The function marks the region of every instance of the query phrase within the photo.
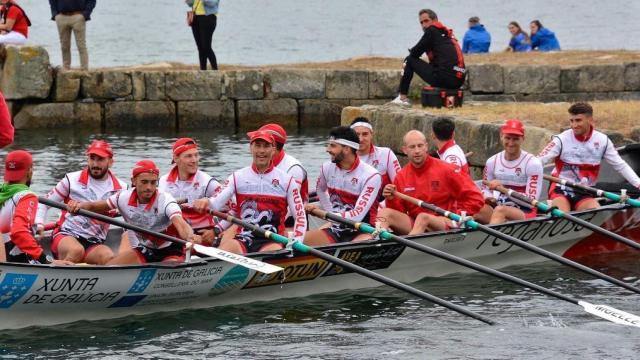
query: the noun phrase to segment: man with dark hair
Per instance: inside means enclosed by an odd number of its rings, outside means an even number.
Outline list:
[[[343,217],[354,221],[371,223],[375,221],[382,178],[379,172],[374,168],[359,159],[357,152],[360,147],[358,137],[353,129],[345,126],[341,126],[331,129],[327,147],[331,160],[324,163],[317,181],[316,189],[321,206],[326,211],[338,214]],[[340,224],[327,224],[320,229],[307,232],[304,242],[311,246],[317,246],[335,243],[370,239],[370,235],[359,234],[357,230]],[[307,212],[316,209],[318,205],[308,204],[304,207]]]
[[[399,161],[393,151],[389,148],[375,146],[373,140],[374,134],[372,125],[366,117],[357,117],[351,123],[350,128],[354,130],[358,137],[360,146],[357,153],[361,160],[375,168],[382,176],[382,188],[387,184],[392,183],[395,178],[396,174],[400,169]]]
[[[454,139],[455,124],[450,118],[437,118],[432,124],[432,139],[435,145],[438,149],[437,153],[440,159],[446,162],[453,164],[461,173],[469,175],[469,166],[464,151],[456,143]]]
[[[463,40],[463,45],[462,50],[464,54],[473,53],[485,53],[489,52],[491,41],[491,35],[480,22],[480,17],[474,16],[468,19],[468,26],[469,30],[465,33]]]
[[[463,85],[466,72],[462,51],[454,35],[452,30],[440,23],[435,12],[429,9],[424,9],[419,11],[419,20],[424,32],[423,36],[415,46],[409,50],[410,54],[404,61],[404,68],[399,88],[399,95],[391,102],[396,104],[409,106],[410,104],[407,98],[409,88],[414,72],[431,86],[449,89],[458,89]],[[429,60],[428,64],[419,57],[426,53]]]
[[[594,129],[593,109],[589,103],[579,102],[574,104],[568,109],[570,126],[571,128],[558,135],[553,136],[552,140],[538,156],[544,164],[554,161],[555,165],[552,175],[589,186],[595,186],[600,168],[600,163],[604,159],[634,187],[640,188],[640,179],[630,166],[621,158],[608,136]],[[567,186],[551,183],[549,190],[549,199],[553,199],[553,205],[563,211],[592,209],[599,207],[597,200],[586,194]]]

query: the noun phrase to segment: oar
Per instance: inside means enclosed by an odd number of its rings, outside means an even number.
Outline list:
[[[386,277],[374,272],[306,245],[300,242],[293,242],[292,246],[294,250],[317,257],[331,263],[335,264],[359,274],[400,290],[411,294],[423,299],[437,304],[490,325],[494,325],[494,321],[479,314],[475,313],[455,304],[407,285]],[[289,239],[281,235],[263,229],[257,226],[239,219],[230,215],[215,211],[209,211],[214,215],[250,230],[256,234],[285,245],[289,243]]]
[[[505,234],[490,227],[478,223],[472,219],[464,219],[459,215],[440,208],[432,204],[426,203],[421,200],[417,199],[396,191],[394,195],[406,201],[434,212],[455,221],[463,223],[468,228],[479,230],[486,233],[547,258],[582,271],[593,276],[624,288],[633,292],[640,293],[640,289],[588,267],[550,252],[509,235]]]
[[[582,307],[587,312],[612,322],[625,325],[640,327],[640,317],[605,305],[594,305],[582,300],[578,300],[522,279],[499,271],[442,251],[393,234],[387,231],[379,231],[369,224],[346,219],[337,214],[331,213],[318,209],[314,209],[310,214],[325,220],[329,220],[352,227],[364,233],[374,234],[378,233],[379,237],[384,240],[391,240],[414,249],[480,272],[523,286]],[[614,317],[613,313],[621,315]]]
[[[232,263],[254,270],[269,274],[275,272],[283,270],[282,268],[277,266],[212,247],[208,247],[198,244],[193,244],[193,248],[199,253]],[[190,244],[189,242],[162,233],[151,231],[147,229],[112,218],[108,216],[85,210],[86,209],[79,209],[78,214],[120,227],[126,229],[156,237],[166,241],[183,244]],[[39,202],[49,206],[64,210],[66,209],[66,205],[43,197],[38,197]]]
[[[627,204],[636,207],[640,207],[640,200],[628,198],[615,193],[609,192],[591,187],[586,185],[573,182],[569,180],[559,178],[549,175],[545,174],[544,177],[546,180],[581,190],[595,195],[599,197],[605,197],[611,200],[620,202],[623,201]]]
[[[496,187],[496,190],[506,195],[523,202],[528,203],[546,213],[550,212],[553,216],[563,218],[580,225],[593,231],[609,237],[616,241],[623,243],[640,251],[640,244],[634,241],[584,220],[558,209],[538,200],[529,198],[525,195],[500,185]],[[489,181],[483,181],[483,184],[489,185]]]

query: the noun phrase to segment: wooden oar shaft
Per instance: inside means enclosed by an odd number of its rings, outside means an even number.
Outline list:
[[[640,289],[637,288],[610,276],[578,263],[560,256],[536,246],[530,244],[514,237],[500,232],[490,227],[480,224],[473,220],[465,220],[464,225],[470,228],[479,230],[532,252],[570,267],[580,270],[593,276],[619,286],[636,293],[640,293]],[[454,213],[447,211],[436,206],[411,197],[396,191],[394,195],[399,197],[404,200],[432,211],[443,216],[445,216],[455,221],[463,221],[462,217]]]
[[[293,245],[294,250],[304,253],[309,254],[335,264],[359,274],[400,290],[411,294],[420,298],[442,306],[459,313],[491,325],[496,323],[488,318],[468,310],[460,306],[397,281],[381,275],[377,273],[331,255],[296,241]],[[215,211],[209,211],[214,215],[225,219],[230,222],[234,223],[272,240],[284,244],[288,244],[289,240],[285,237],[273,232],[266,231],[258,226],[243,221],[230,215]]]
[[[381,231],[379,237],[385,240],[391,240],[417,250],[457,264],[472,269],[537,291],[550,296],[578,305],[579,300],[570,297],[514,276],[499,271],[470,261],[465,259],[413,241],[404,238],[393,234],[387,231]],[[357,222],[344,218],[338,215],[321,210],[314,210],[311,214],[322,219],[329,220],[350,226],[362,232],[370,234],[376,232],[375,228],[369,224]]]
[[[611,200],[616,201],[621,201],[624,199],[621,195],[599,189],[565,179],[560,178],[545,174],[543,178],[549,181],[581,190],[592,194],[596,196],[603,196]],[[632,206],[636,207],[640,207],[640,200],[627,198],[623,201]]]

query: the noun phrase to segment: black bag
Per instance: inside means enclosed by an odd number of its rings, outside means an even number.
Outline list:
[[[422,88],[421,97],[421,103],[423,107],[443,108],[441,107],[452,108],[462,106],[463,100],[463,91],[460,89],[448,89],[426,86]]]

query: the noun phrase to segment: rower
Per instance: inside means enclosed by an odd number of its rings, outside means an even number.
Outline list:
[[[103,200],[122,189],[126,189],[127,185],[113,174],[110,170],[113,164],[113,152],[111,146],[104,140],[94,140],[86,151],[87,165],[84,170],[68,173],[58,183],[45,197],[51,200],[66,203],[71,200],[80,201],[92,201]],[[62,211],[52,238],[51,250],[56,258],[71,261],[75,263],[105,264],[114,257],[112,249],[104,245],[110,225],[82,216],[77,216]],[[42,238],[44,230],[43,224],[50,206],[39,204],[36,220],[38,232]]]
[[[517,119],[508,119],[501,128],[501,140],[504,150],[488,159],[483,172],[483,180],[489,181],[489,186],[483,185],[482,189],[485,196],[485,203],[495,206],[489,224],[497,224],[513,220],[521,220],[537,216],[537,211],[529,205],[494,191],[496,187],[501,185],[507,188],[521,193],[537,201],[540,197],[543,174],[543,166],[539,159],[533,155],[521,149],[521,145],[524,141],[525,129],[521,121]]]
[[[360,148],[358,136],[354,130],[345,126],[331,128],[327,150],[332,160],[325,162],[322,166],[316,189],[320,203],[323,209],[330,212],[339,214],[343,217],[358,222],[369,222],[375,220],[378,207],[378,198],[382,181],[382,177],[376,169],[360,160],[357,152]],[[344,242],[365,240],[372,238],[367,234],[361,234],[353,228],[340,224],[326,224],[320,229],[307,232],[304,243],[310,246],[317,246]],[[308,212],[319,207],[314,204],[307,204],[304,209]]]
[[[437,118],[432,124],[432,138],[434,145],[438,148],[437,153],[440,159],[444,161],[452,164],[464,174],[470,175],[468,163],[465,154],[459,145],[454,141],[455,124],[450,118]]]
[[[221,192],[213,197],[199,199],[194,202],[194,208],[201,212],[210,209],[222,211],[229,200],[235,196],[236,203],[232,211],[236,213],[241,219],[271,232],[286,235],[285,221],[288,210],[293,215],[295,220],[293,228],[293,240],[302,241],[307,227],[307,222],[300,188],[297,181],[290,175],[281,170],[274,167],[272,160],[275,153],[276,142],[271,132],[258,130],[247,134],[250,140],[250,149],[253,160],[252,165],[236,171],[229,176]],[[238,228],[234,238],[223,238],[220,248],[232,252],[240,254],[283,249],[284,245],[264,237],[253,234],[251,230]]]
[[[410,130],[403,138],[403,152],[409,157],[409,163],[399,171],[394,182],[383,189],[387,207],[381,210],[378,217],[382,229],[392,229],[399,234],[416,234],[430,231],[445,230],[456,226],[448,218],[435,215],[428,210],[405,202],[393,195],[396,190],[449,211],[458,213],[463,210],[470,216],[478,212],[484,204],[482,194],[468,175],[462,173],[453,165],[432,157],[428,155],[428,146],[425,135],[421,132],[416,130]]]
[[[555,165],[551,175],[589,186],[595,186],[600,168],[600,163],[604,159],[634,187],[640,188],[640,179],[630,166],[621,158],[608,136],[594,129],[593,109],[589,103],[579,102],[570,106],[568,110],[569,114],[570,129],[553,136],[552,140],[542,151],[538,156],[544,164],[554,161]],[[563,211],[592,209],[600,207],[598,201],[587,194],[566,186],[551,183],[549,189],[549,199],[553,200],[552,204]]]
[[[51,256],[46,254],[44,250],[38,243],[34,237],[32,231],[35,219],[34,215],[37,211],[38,201],[37,197],[29,188],[32,180],[33,170],[33,163],[31,154],[23,150],[15,150],[6,155],[5,162],[4,184],[0,185],[0,232],[2,236],[3,243],[0,247],[0,262],[8,261],[13,262],[37,264],[72,265],[74,263],[63,260],[54,260]]]
[[[123,190],[103,200],[87,202],[79,202],[71,199],[67,205],[67,210],[74,214],[81,209],[100,213],[115,209],[119,211],[125,221],[133,225],[140,226],[155,232],[159,232],[199,244],[201,240],[200,236],[194,234],[192,229],[182,216],[181,208],[170,194],[157,189],[159,174],[159,170],[152,160],[140,160],[135,165],[132,171],[132,183],[134,187],[128,190]],[[129,264],[142,264],[154,262],[173,262],[184,261],[185,248],[182,244],[163,240],[129,230],[128,237],[132,250],[120,253],[107,263],[110,265]]]
[[[376,169],[382,176],[382,187],[394,181],[397,172],[401,169],[398,159],[391,148],[374,146],[374,134],[372,125],[366,117],[357,117],[352,122],[350,126],[355,132],[359,139],[359,148],[357,154],[361,161],[370,165]]]

